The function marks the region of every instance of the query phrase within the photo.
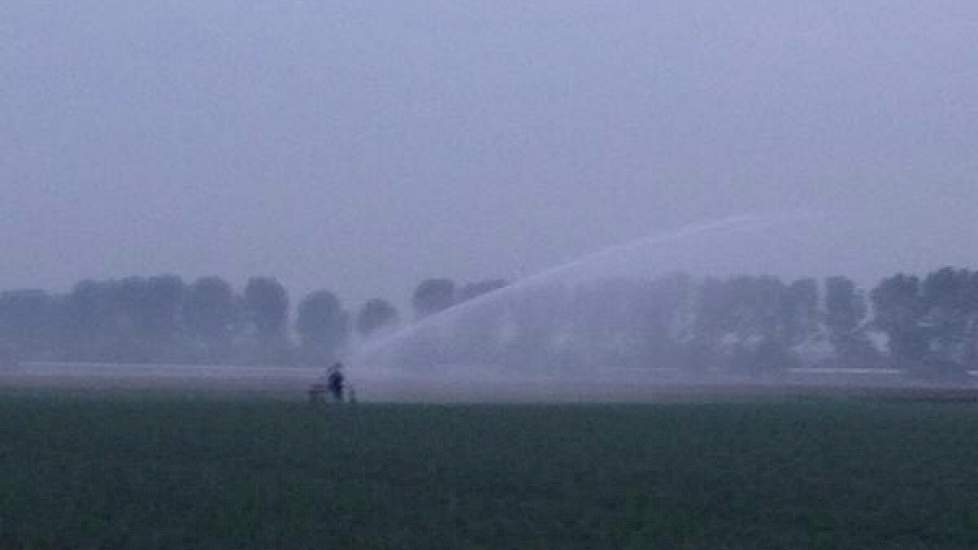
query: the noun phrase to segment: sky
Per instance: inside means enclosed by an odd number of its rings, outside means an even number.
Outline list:
[[[814,264],[868,278],[895,271],[923,271],[949,264],[978,268],[978,4],[971,0],[765,1],[489,1],[171,0],[0,1],[0,288],[40,287],[63,292],[79,279],[174,273],[190,278],[217,273],[240,285],[251,275],[275,275],[296,294],[319,288],[333,289],[349,304],[379,295],[402,301],[424,277],[518,279],[603,248],[725,217],[814,211],[828,216],[832,245],[794,252]],[[716,252],[749,258],[751,245]]]

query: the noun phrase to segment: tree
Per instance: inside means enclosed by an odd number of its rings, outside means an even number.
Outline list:
[[[640,340],[638,344],[640,359],[643,365],[655,367],[674,367],[685,364],[688,359],[687,345],[691,339],[692,319],[693,280],[688,274],[676,273],[660,277],[639,287],[636,294],[629,302],[631,332]]]
[[[871,293],[871,298],[875,311],[874,324],[887,335],[889,342],[889,350],[894,358],[908,366],[918,368],[927,355],[929,346],[927,334],[923,324],[923,315],[926,309],[920,293],[920,280],[916,277],[903,274],[898,274],[881,281]]]
[[[184,313],[188,331],[202,351],[205,359],[211,361],[221,361],[229,358],[234,329],[237,319],[237,312],[235,296],[230,284],[218,277],[203,277],[194,282],[189,289]]]
[[[357,316],[356,323],[357,332],[361,337],[366,338],[374,335],[381,331],[389,329],[393,327],[398,323],[399,315],[396,308],[389,302],[383,299],[375,298],[367,301],[361,308]]]
[[[835,351],[836,359],[847,365],[861,365],[871,358],[871,345],[867,337],[865,323],[868,311],[865,297],[852,280],[843,276],[834,276],[825,280],[825,308],[824,321],[829,341]]]
[[[693,308],[692,335],[687,345],[687,367],[694,371],[705,371],[717,366],[722,360],[725,336],[727,331],[726,320],[728,307],[724,280],[708,276],[696,288]]]
[[[188,290],[186,283],[177,275],[157,275],[149,278],[146,283],[141,305],[141,324],[145,332],[153,337],[159,346],[165,349],[175,345],[180,336],[181,324],[181,314]]]
[[[708,279],[701,285],[694,328],[694,343],[696,360],[724,364],[735,369],[751,371],[781,370],[796,362],[797,358],[790,349],[795,329],[787,320],[795,316],[791,290],[776,277],[737,276],[726,280]]]
[[[948,363],[957,364],[961,369],[969,359],[970,340],[973,336],[973,326],[976,319],[975,294],[972,285],[975,276],[968,270],[947,267],[926,275],[921,285],[921,299],[924,310],[922,321],[928,332],[930,342],[929,350],[933,358]]]
[[[258,354],[263,361],[280,359],[288,346],[287,330],[289,303],[288,293],[283,285],[273,278],[267,277],[252,277],[246,284],[244,295],[244,307],[247,321],[258,345]]]
[[[569,328],[560,327],[560,320],[568,315],[552,305],[541,311],[542,326],[550,326],[559,347],[569,347],[571,352],[565,362],[575,358],[583,365],[602,364],[635,367],[654,367],[673,366],[685,360],[680,342],[688,336],[688,320],[691,280],[684,274],[672,274],[649,281],[623,278],[604,278],[577,285],[567,299],[571,323]]]
[[[416,318],[420,319],[444,310],[455,304],[456,287],[452,279],[434,278],[422,281],[415,290],[412,299],[412,303]]]
[[[114,326],[113,353],[117,358],[129,361],[148,362],[174,359],[179,356],[180,316],[187,289],[181,278],[171,275],[162,275],[148,278],[138,277],[128,277],[119,281],[111,281],[103,284],[111,295],[116,309]]]
[[[965,364],[972,369],[978,367],[978,271],[973,271],[970,276],[962,300],[969,313],[967,326],[965,330],[966,340],[964,355]]]
[[[790,290],[779,278],[770,276],[738,277],[733,279],[735,301],[739,303],[735,332],[738,336],[740,343],[740,358],[745,359],[735,366],[755,372],[768,372],[784,370],[798,361],[791,348],[795,343],[794,325],[795,307]]]
[[[62,347],[66,359],[84,361],[112,360],[116,358],[111,355],[112,342],[119,332],[116,325],[119,315],[112,283],[104,283],[91,280],[85,280],[76,284],[66,298],[64,316],[62,324]]]
[[[114,359],[131,362],[150,362],[152,355],[151,344],[153,336],[149,331],[145,306],[147,291],[146,279],[139,277],[128,277],[121,280],[108,282],[108,288],[115,306],[113,336],[111,346]]]
[[[819,329],[818,306],[819,295],[817,281],[812,278],[804,278],[793,282],[787,289],[787,294],[781,310],[784,338],[789,346],[797,346],[815,338]]]
[[[888,335],[891,354],[910,374],[930,378],[947,378],[956,379],[965,377],[968,366],[974,358],[974,340],[978,314],[978,280],[972,272],[947,267],[929,274],[922,281],[916,277],[901,274],[885,279],[874,289],[872,297],[876,311],[875,324]]]
[[[338,298],[332,292],[321,290],[309,294],[299,303],[296,328],[301,340],[305,358],[310,361],[321,362],[334,360],[348,341],[350,330],[349,314],[344,310]]]

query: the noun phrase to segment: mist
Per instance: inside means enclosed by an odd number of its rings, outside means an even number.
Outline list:
[[[446,277],[421,280],[410,297],[411,309],[401,311],[392,300],[377,297],[352,308],[327,289],[314,290],[293,304],[288,289],[272,277],[253,277],[239,290],[220,277],[204,277],[189,283],[175,275],[78,282],[67,295],[25,290],[0,292],[0,349],[6,383],[72,385],[293,392],[324,377],[327,365],[343,369],[363,397],[387,400],[628,400],[686,393],[776,391],[800,387],[831,389],[925,386],[971,387],[978,358],[978,270],[945,266],[923,274],[894,273],[867,286],[835,269],[846,263],[812,265],[805,261],[832,232],[831,217],[795,214],[771,218],[741,217],[700,224],[610,247],[519,280],[485,279],[461,283]],[[859,257],[853,242],[832,242],[838,258]]]
[[[82,548],[406,548],[978,548],[977,440],[978,369],[978,3],[974,0],[737,0],[411,0],[0,0],[0,548]]]
[[[18,362],[278,366],[313,369],[338,359],[363,373],[414,373],[452,364],[492,373],[586,372],[590,368],[682,370],[704,359],[689,358],[708,296],[741,309],[744,319],[719,323],[703,376],[746,352],[749,365],[758,345],[777,350],[781,373],[839,361],[827,327],[829,281],[851,293],[863,355],[842,364],[908,373],[923,364],[956,374],[973,369],[969,291],[942,298],[970,285],[978,196],[978,72],[978,8],[970,1],[788,4],[758,0],[721,8],[710,2],[495,2],[284,2],[75,2],[68,6],[13,0],[0,5],[0,277],[3,354]],[[761,312],[803,288],[810,301],[815,281],[814,332],[791,343]],[[906,318],[876,310],[889,298],[914,305]],[[715,223],[726,229],[673,241],[675,234]],[[436,302],[416,300],[426,281]]]
[[[973,262],[978,134],[972,123],[978,92],[974,39],[978,9],[970,2],[821,2],[815,6],[753,1],[723,8],[709,2],[513,3],[436,2],[400,3],[290,2],[268,5],[252,2],[74,2],[69,6],[12,0],[0,6],[0,121],[0,193],[0,287],[66,290],[77,281],[175,272],[189,278],[217,274],[241,287],[252,274],[272,274],[297,293],[328,287],[346,301],[409,294],[415,282],[428,277],[519,279],[608,246],[727,216],[809,209],[830,213],[849,237],[863,240],[866,252],[843,271],[860,280]]]

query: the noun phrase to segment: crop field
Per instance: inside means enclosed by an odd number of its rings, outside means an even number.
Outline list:
[[[7,390],[0,393],[0,548],[277,548],[689,548],[704,549],[745,548],[978,548],[978,405],[964,402],[856,398],[778,399],[647,404],[529,405],[361,405],[329,408],[273,399],[120,394],[95,397],[30,390]]]

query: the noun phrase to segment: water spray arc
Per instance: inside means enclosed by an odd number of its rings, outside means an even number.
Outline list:
[[[690,225],[665,234],[654,235],[607,247],[516,281],[507,286],[454,306],[436,314],[417,321],[377,341],[369,343],[357,350],[350,359],[354,372],[364,365],[369,365],[381,354],[393,347],[410,340],[426,330],[451,323],[467,312],[487,306],[491,303],[505,300],[535,286],[572,277],[615,258],[620,258],[701,237],[713,235],[729,235],[746,232],[762,231],[787,221],[800,219],[802,216],[780,217],[737,216],[707,223]]]

